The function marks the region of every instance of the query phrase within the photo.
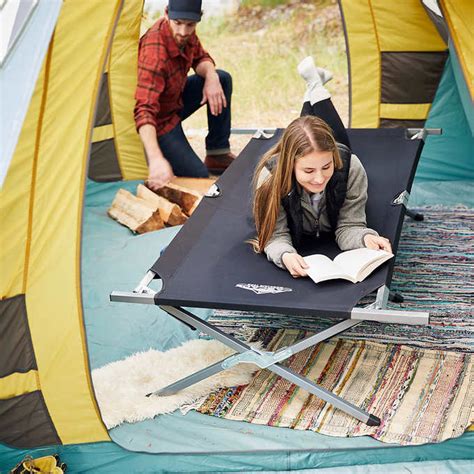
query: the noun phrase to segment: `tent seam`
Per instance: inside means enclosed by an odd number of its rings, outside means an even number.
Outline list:
[[[31,244],[33,217],[33,210],[35,198],[36,185],[39,151],[41,139],[44,114],[46,106],[49,82],[50,69],[51,65],[52,51],[54,43],[55,34],[53,34],[46,58],[43,85],[43,91],[39,115],[38,124],[36,128],[36,136],[34,153],[33,158],[33,165],[30,190],[30,198],[28,214],[28,227],[26,241],[25,256],[23,274],[22,294],[26,294],[26,290],[28,279],[29,267],[31,248]]]
[[[82,229],[86,180],[85,180],[90,157],[90,152],[92,136],[94,125],[94,117],[96,113],[97,105],[97,99],[92,110],[90,111],[89,124],[89,132],[86,138],[89,144],[82,163],[81,181],[83,185],[81,189],[80,205],[78,209],[76,251],[76,292],[77,312],[79,320],[79,328],[81,332],[81,339],[83,350],[83,357],[85,372],[85,376],[89,389],[92,405],[108,439],[110,439],[99,409],[94,390],[91,378],[90,363],[88,355],[87,336],[85,329],[84,317],[84,313],[82,305],[82,271],[81,267],[82,255]],[[94,90],[94,97],[97,97],[101,79],[107,62],[106,56],[109,52],[113,36],[123,5],[124,0],[120,0],[116,4],[114,15],[114,21],[111,22],[107,35],[110,38],[108,47],[102,53],[101,62],[102,66],[96,79]]]
[[[377,117],[377,128],[381,127],[380,126],[380,115],[381,93],[381,75],[382,71],[381,64],[381,50],[379,38],[375,17],[371,0],[368,0],[368,4],[374,28],[374,34],[377,46],[378,52],[378,72],[379,70],[378,79],[378,93],[377,112],[378,110]]]
[[[351,48],[349,42],[349,36],[346,23],[344,12],[344,8],[342,2],[342,0],[338,0],[338,3],[341,19],[344,34],[346,49],[347,72],[348,80],[349,98],[348,115],[348,126],[350,127],[352,123],[352,108],[353,104],[352,95],[352,79],[351,56]]]
[[[109,78],[107,83],[109,99],[109,106],[112,122],[113,132],[113,136],[112,138],[114,143],[117,163],[122,179],[124,178],[124,174],[122,168],[121,156],[121,152],[118,147],[116,141],[116,119],[114,111],[114,102],[112,94],[112,60],[114,41],[112,37],[108,49],[108,61],[109,65],[108,68]],[[118,29],[119,20],[117,20],[114,30]]]
[[[112,120],[113,134],[113,139],[118,167],[119,168],[122,180],[130,179],[126,175],[130,174],[124,172],[126,167],[123,165],[121,153],[121,147],[117,142],[118,135],[116,129],[115,102],[113,98],[112,73],[113,66],[112,61],[112,57],[114,54],[114,50],[115,38],[112,38],[110,44],[109,48],[110,52],[109,57],[109,65],[108,69],[109,75],[108,85],[109,99],[109,106]],[[141,0],[141,10],[143,15],[144,0]],[[120,17],[115,26],[115,29],[119,29]],[[124,54],[122,50],[122,55]]]
[[[467,87],[471,100],[473,99],[471,89],[469,86],[469,82],[468,71],[464,56],[461,51],[458,38],[456,34],[456,31],[450,17],[447,13],[446,3],[445,0],[441,0],[439,3],[444,18],[448,26],[448,51],[449,49],[449,39],[451,39],[453,44],[456,55],[461,67],[462,74],[466,83]]]

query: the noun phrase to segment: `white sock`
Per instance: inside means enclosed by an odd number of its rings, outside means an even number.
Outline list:
[[[316,68],[321,79],[323,85],[332,80],[333,76],[332,72],[326,69],[320,67],[316,67]]]
[[[309,101],[311,105],[317,102],[330,98],[331,96],[328,90],[324,87],[324,83],[332,78],[332,74],[328,71],[322,68],[316,68],[312,57],[308,56],[300,62],[297,68],[298,72],[305,81],[307,86],[303,101]]]

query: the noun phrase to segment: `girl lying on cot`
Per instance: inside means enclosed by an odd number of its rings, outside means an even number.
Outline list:
[[[253,211],[258,236],[250,242],[257,253],[264,251],[269,260],[282,268],[286,268],[294,278],[305,276],[307,265],[297,251],[302,238],[309,235],[319,236],[319,232],[334,232],[337,245],[342,251],[363,247],[391,251],[390,241],[366,226],[367,177],[363,167],[357,156],[351,153],[349,140],[343,124],[330,99],[330,95],[324,85],[331,77],[329,71],[315,67],[312,57],[308,57],[299,64],[298,71],[308,84],[301,117],[290,123],[277,144],[265,154],[256,169],[254,181],[256,186]]]

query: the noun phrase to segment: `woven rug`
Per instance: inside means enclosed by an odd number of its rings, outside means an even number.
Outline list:
[[[420,309],[429,310],[431,317],[430,327],[423,327],[363,323],[342,336],[320,344],[293,356],[285,364],[348,401],[380,417],[382,421],[381,427],[369,427],[266,370],[260,370],[248,386],[220,390],[207,397],[198,409],[202,413],[224,418],[274,426],[317,431],[324,434],[340,436],[355,436],[368,435],[385,442],[407,444],[438,442],[461,435],[473,420],[473,352],[472,297],[474,292],[473,259],[474,210],[456,209],[421,209],[425,216],[425,222],[406,221],[397,257],[392,287],[403,294],[405,300],[402,305],[390,304],[392,308]],[[272,314],[257,315],[243,312],[216,311],[210,320],[225,331],[250,341],[259,341],[270,350],[288,345],[334,323],[333,319],[314,321]],[[299,326],[300,330],[284,329]]]

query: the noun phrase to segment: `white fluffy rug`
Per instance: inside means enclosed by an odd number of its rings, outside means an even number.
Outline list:
[[[239,364],[204,380],[173,395],[161,397],[157,396],[145,397],[147,393],[153,392],[231,355],[235,352],[218,341],[197,339],[186,342],[182,345],[165,352],[151,350],[135,354],[123,360],[111,363],[92,372],[92,378],[96,396],[104,423],[110,429],[124,422],[136,422],[151,418],[159,414],[170,413],[179,408],[192,404],[216,389],[248,384],[258,367],[251,364]]]

